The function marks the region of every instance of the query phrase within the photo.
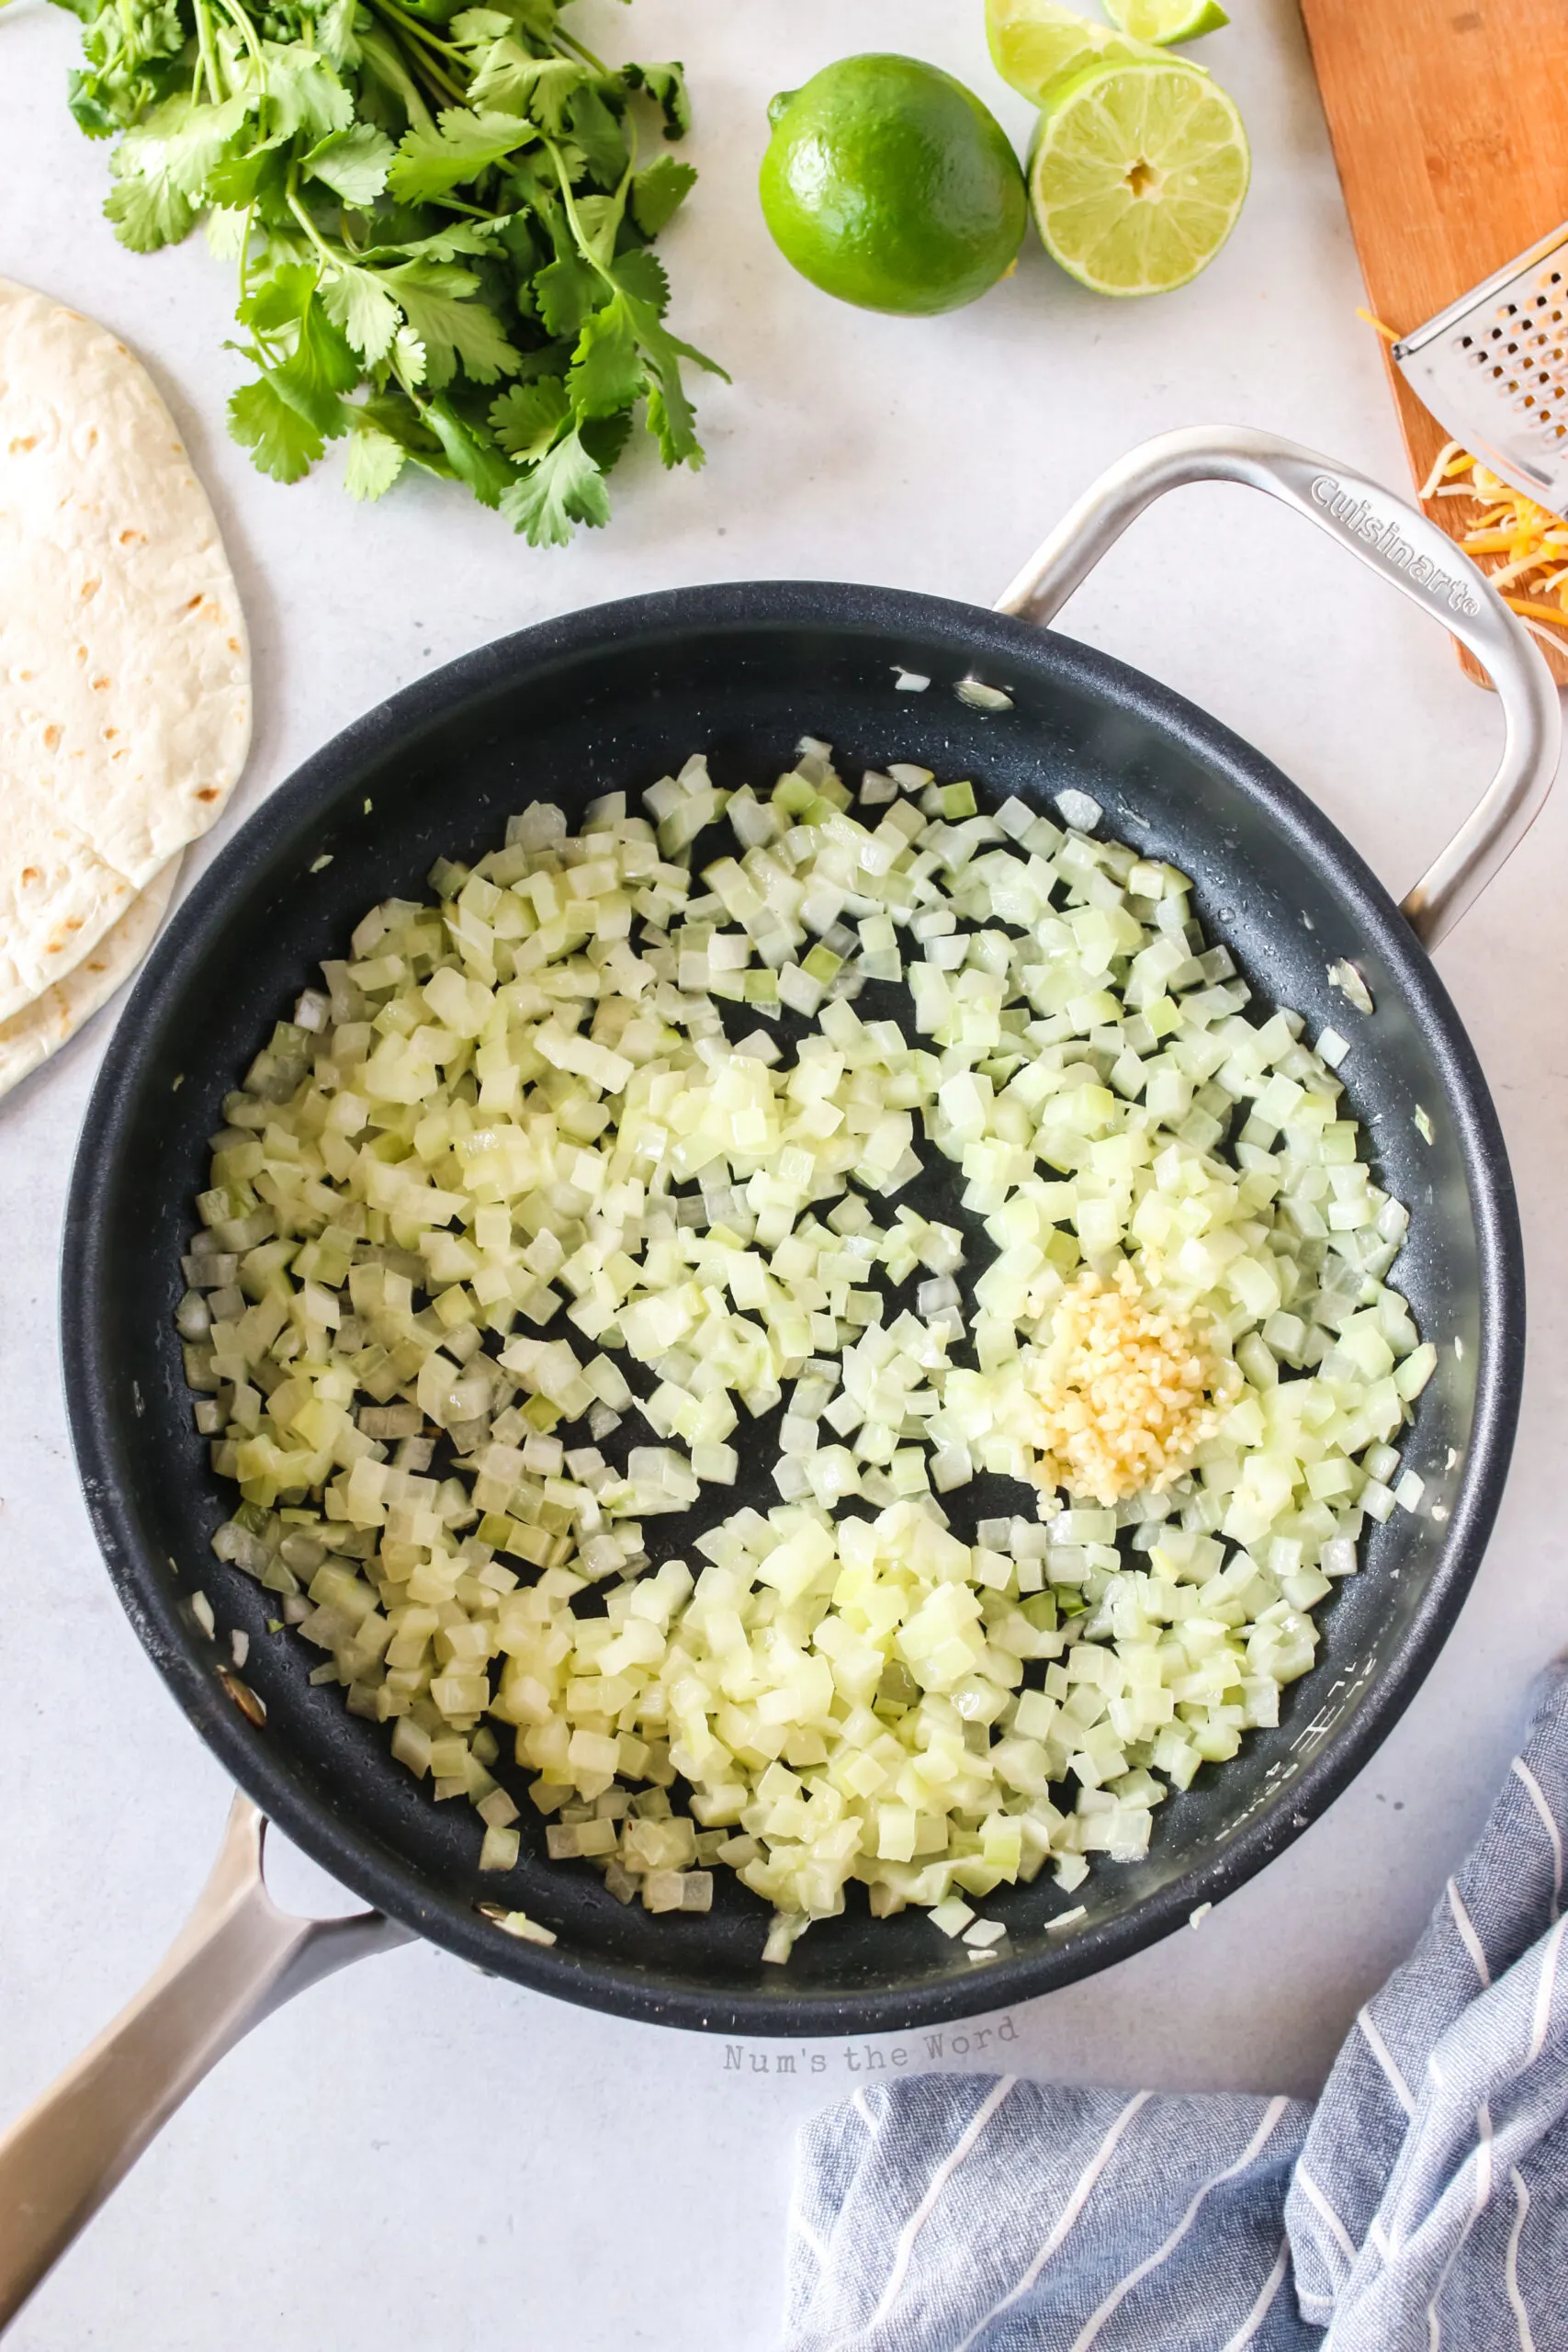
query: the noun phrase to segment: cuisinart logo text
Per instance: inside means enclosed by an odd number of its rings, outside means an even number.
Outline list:
[[[1427,588],[1435,596],[1446,596],[1449,610],[1473,616],[1482,607],[1464,581],[1443,572],[1428,557],[1421,556],[1401,537],[1398,522],[1384,523],[1365,500],[1345,491],[1335,478],[1321,474],[1311,481],[1312,501],[1326,510],[1349,532],[1372,546],[1384,560],[1405,574],[1413,583]]]

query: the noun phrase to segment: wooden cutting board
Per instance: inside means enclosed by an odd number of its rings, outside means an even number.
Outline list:
[[[1300,0],[1371,309],[1385,324],[1404,334],[1460,297],[1568,216],[1568,0]],[[1417,489],[1426,481],[1447,435],[1390,364],[1388,371]],[[1475,511],[1466,500],[1430,501],[1426,510],[1456,537]],[[1559,683],[1568,683],[1568,660],[1548,653]]]

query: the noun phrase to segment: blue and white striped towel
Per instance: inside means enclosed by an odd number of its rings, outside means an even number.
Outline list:
[[[1568,1966],[1562,1963],[1563,1825],[1568,1822],[1568,1671],[1553,1675],[1478,1847],[1446,1892],[1415,1954],[1361,2013],[1317,2104],[1240,2095],[1173,2096],[1046,2087],[1011,2078],[935,2075],[866,2088],[807,2128],[791,2216],[788,2352],[1568,2352]]]

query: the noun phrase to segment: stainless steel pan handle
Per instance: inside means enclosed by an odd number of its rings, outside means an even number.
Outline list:
[[[412,1939],[408,1930],[374,1912],[321,1920],[289,1917],[273,1905],[261,1871],[265,1820],[247,1798],[236,1795],[217,1865],[182,1932],[153,1976],[99,2038],[0,2140],[0,2329],[7,2324],[197,2082],[254,2025],[308,1986],[360,1957]]]
[[[1404,501],[1360,473],[1273,435],[1245,427],[1197,427],[1167,434],[1143,444],[1113,466],[1076,503],[998,601],[997,609],[1046,626],[1129,525],[1156,498],[1185,484],[1219,480],[1262,490],[1305,515],[1459,638],[1488,672],[1503,707],[1506,741],[1495,776],[1472,814],[1403,901],[1402,910],[1428,950],[1446,935],[1520,842],[1547,799],[1556,772],[1562,732],[1562,707],[1544,660],[1528,632],[1479,570],[1440,529]]]

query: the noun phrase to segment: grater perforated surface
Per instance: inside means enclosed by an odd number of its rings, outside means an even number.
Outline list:
[[[1515,488],[1558,514],[1568,514],[1568,224],[1564,224],[1459,300],[1393,345],[1392,356],[1415,391],[1450,434]]]

